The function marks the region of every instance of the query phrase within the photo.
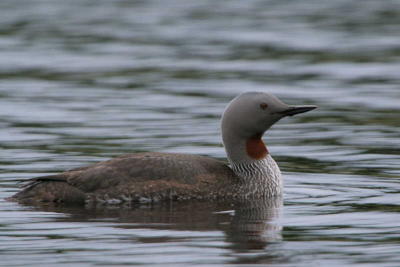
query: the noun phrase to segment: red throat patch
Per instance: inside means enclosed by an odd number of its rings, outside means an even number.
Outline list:
[[[253,159],[255,159],[259,160],[265,158],[266,156],[269,152],[261,138],[261,135],[257,135],[247,140],[246,145],[246,149],[248,156],[249,156]]]

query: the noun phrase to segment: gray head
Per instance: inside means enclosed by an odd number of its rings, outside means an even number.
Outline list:
[[[275,123],[284,117],[294,115],[312,110],[317,107],[312,105],[294,106],[290,106],[284,103],[276,97],[271,94],[262,92],[246,92],[233,99],[229,104],[223,114],[221,128],[222,126],[222,131],[223,141],[229,157],[231,159],[236,156],[244,157],[241,155],[232,155],[240,153],[237,149],[233,149],[234,147],[238,148],[244,141],[244,145],[248,140],[261,140],[262,135]]]

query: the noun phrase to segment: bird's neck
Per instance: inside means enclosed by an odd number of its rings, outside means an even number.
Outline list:
[[[223,134],[224,143],[228,158],[232,169],[238,177],[242,178],[240,187],[244,194],[266,196],[274,196],[282,194],[282,181],[280,169],[269,153],[267,148],[261,138],[262,134],[258,134],[247,138],[241,138],[234,135],[227,136]]]
[[[255,135],[245,138],[233,135],[223,135],[223,140],[228,159],[232,165],[235,164],[248,164],[255,163],[264,159],[270,154],[262,139],[261,140],[262,134],[255,134]]]
[[[261,160],[265,158],[269,153],[269,152],[262,139],[261,140],[262,134],[257,134],[247,139],[245,144],[246,148],[246,153],[249,158],[256,160]]]

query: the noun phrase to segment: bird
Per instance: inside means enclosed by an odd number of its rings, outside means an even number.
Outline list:
[[[221,125],[222,140],[227,156],[227,162],[204,156],[190,154],[176,153],[144,152],[123,155],[109,160],[55,174],[28,179],[21,190],[12,196],[9,200],[27,204],[46,203],[53,203],[69,205],[104,204],[115,205],[123,203],[151,203],[163,201],[205,200],[214,201],[224,200],[231,201],[263,198],[280,197],[283,191],[283,179],[279,167],[270,154],[262,138],[265,132],[282,118],[310,111],[318,107],[314,105],[290,105],[286,104],[272,94],[264,92],[245,92],[235,97],[227,106],[222,114]]]

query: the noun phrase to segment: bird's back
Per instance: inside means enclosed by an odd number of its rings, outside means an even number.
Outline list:
[[[59,174],[35,178],[31,179],[24,190],[16,194],[13,198],[19,201],[27,203],[34,202],[47,202],[82,203],[86,201],[93,202],[103,202],[110,203],[154,201],[165,199],[214,198],[227,186],[236,183],[238,178],[226,164],[214,159],[197,155],[147,152],[147,153],[128,154],[110,160],[64,172]]]

